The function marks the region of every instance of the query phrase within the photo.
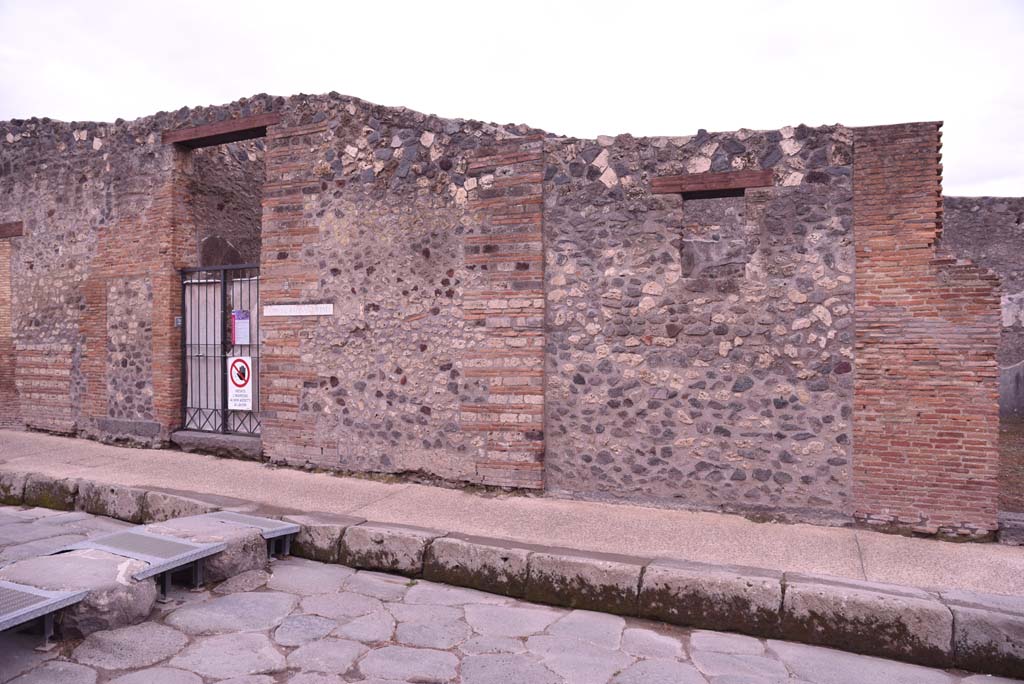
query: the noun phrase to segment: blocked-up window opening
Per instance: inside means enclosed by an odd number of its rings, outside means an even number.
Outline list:
[[[744,202],[743,189],[709,193],[684,193],[680,243],[681,273],[682,277],[691,281],[691,289],[715,290],[721,292],[731,292],[737,289],[739,279],[744,276],[751,249],[744,234]]]

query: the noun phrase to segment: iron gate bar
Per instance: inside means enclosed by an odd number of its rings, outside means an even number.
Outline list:
[[[259,268],[257,264],[182,268],[182,428],[207,432],[243,434],[256,434],[260,432],[258,383],[260,359],[258,334],[259,312]],[[232,410],[228,405],[228,357],[233,354],[251,357],[252,410]],[[250,338],[247,344],[234,344],[228,318],[235,310],[249,311]],[[203,285],[211,286],[212,292],[207,292]]]

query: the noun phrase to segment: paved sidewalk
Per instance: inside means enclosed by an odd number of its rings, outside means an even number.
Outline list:
[[[395,484],[266,467],[261,464],[165,450],[129,449],[34,433],[0,431],[0,470],[31,471],[62,477],[76,477],[124,485],[162,488],[247,499],[283,511],[320,511],[355,515],[376,521],[411,524],[457,532],[596,551],[742,565],[937,588],[954,588],[1024,596],[1024,547],[914,539],[860,530],[799,525],[755,523],[738,516],[511,495],[483,495],[414,484]]]

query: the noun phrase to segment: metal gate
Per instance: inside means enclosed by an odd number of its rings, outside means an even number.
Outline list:
[[[260,433],[259,410],[259,270],[257,265],[248,264],[187,269],[182,271],[182,352],[182,409],[183,429],[210,432],[256,434]],[[240,382],[247,383],[250,400],[248,406],[236,390]]]

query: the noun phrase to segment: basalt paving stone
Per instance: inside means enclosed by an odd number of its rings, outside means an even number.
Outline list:
[[[254,591],[265,586],[270,577],[270,573],[257,569],[244,572],[227,579],[216,586],[213,590],[214,593],[223,595],[249,591]]]
[[[344,680],[338,675],[315,672],[302,672],[291,677],[287,680],[289,684],[346,684]]]
[[[562,610],[526,604],[513,606],[470,605],[466,607],[466,618],[472,628],[479,634],[494,636],[522,637],[541,633],[553,622],[567,612]]]
[[[301,609],[304,613],[317,615],[338,620],[362,616],[383,609],[383,603],[377,599],[350,592],[342,592],[335,594],[321,594],[303,598],[301,602]]]
[[[625,620],[620,617],[603,613],[579,610],[574,610],[551,625],[547,630],[549,634],[572,637],[595,644],[608,649],[615,649],[619,648],[623,631],[625,627]]]
[[[465,622],[461,621],[420,623],[403,623],[398,625],[394,640],[403,645],[425,648],[449,649],[464,641],[471,636],[471,629]]]
[[[561,676],[567,684],[593,684],[593,682],[606,682],[615,674],[626,668],[634,662],[634,658],[620,651],[607,649],[569,637],[541,635],[530,637],[527,641],[528,652],[539,657],[545,666]]]
[[[416,605],[408,605],[400,603],[390,603],[386,605],[390,613],[400,622],[424,623],[429,624],[440,622],[449,622],[462,619],[465,613],[462,608],[438,606]]]
[[[628,628],[623,631],[621,642],[621,647],[624,652],[638,657],[651,658],[679,658],[684,654],[680,640],[672,636],[660,634],[651,629],[635,628]]]
[[[291,652],[287,657],[287,668],[304,671],[334,674],[342,674],[348,671],[356,661],[360,657],[367,652],[367,647],[357,642],[333,638],[327,638],[308,643]]]
[[[412,585],[411,581],[407,578],[369,571],[360,571],[347,577],[344,584],[344,590],[369,596],[385,601],[394,601],[402,599]]]
[[[822,647],[770,640],[768,646],[795,676],[817,684],[864,684],[877,682],[881,684],[953,684],[958,679],[944,671],[905,663],[849,653]]]
[[[300,615],[287,616],[273,633],[273,640],[281,646],[290,647],[300,646],[306,643],[320,639],[328,635],[336,628],[337,624],[334,620],[314,615]]]
[[[169,666],[187,670],[208,678],[223,679],[245,675],[281,672],[285,669],[285,658],[265,635],[254,633],[233,633],[197,639],[181,653],[169,662]]]
[[[351,619],[337,627],[333,632],[334,636],[366,643],[377,643],[390,641],[394,635],[397,621],[386,611],[382,610],[359,617]]]
[[[408,604],[421,604],[454,606],[472,604],[486,604],[501,605],[511,603],[510,599],[496,595],[465,588],[456,587],[421,581],[412,586],[405,595],[404,602]]]
[[[64,661],[53,660],[45,663],[31,671],[12,680],[10,684],[94,684],[98,681],[96,671],[88,667]]]
[[[175,668],[163,667],[154,667],[136,671],[113,679],[107,684],[203,684],[202,678],[191,672]]]
[[[296,606],[298,599],[294,595],[277,592],[245,592],[216,598],[204,602],[183,607],[171,613],[166,619],[167,624],[191,635],[204,635],[221,633],[270,630],[280,624]]]
[[[706,684],[707,680],[692,666],[671,660],[663,660],[651,659],[636,663],[616,674],[611,680],[611,684]],[[755,680],[748,680],[746,684],[760,684]]]
[[[690,633],[690,644],[691,650],[702,650],[723,653],[753,655],[760,655],[764,653],[765,649],[763,642],[757,638],[742,635],[700,630]]]
[[[768,657],[753,655],[721,653],[697,650],[691,654],[692,663],[704,674],[709,677],[713,677],[729,675],[750,677],[755,676],[783,678],[787,677],[788,673],[784,665],[777,660]]]
[[[72,658],[78,663],[109,670],[135,669],[150,666],[171,657],[183,649],[188,643],[187,637],[177,630],[151,622],[148,622],[113,630],[102,631],[91,634],[74,650]]]
[[[515,654],[527,651],[524,642],[520,639],[505,637],[477,636],[466,641],[459,646],[459,650],[463,653],[469,655],[500,654]]]
[[[286,561],[278,561],[273,566],[271,575],[267,583],[269,589],[305,596],[321,594],[339,591],[350,576],[354,575],[355,571],[343,566],[291,558]]]
[[[516,682],[535,684],[563,684],[562,678],[530,657],[521,655],[500,654],[500,655],[467,656],[461,664],[462,684],[502,684]]]
[[[388,679],[407,680],[415,682],[449,682],[455,679],[459,661],[455,655],[444,651],[393,646],[389,646],[371,651],[359,664],[359,669],[364,676]]]

